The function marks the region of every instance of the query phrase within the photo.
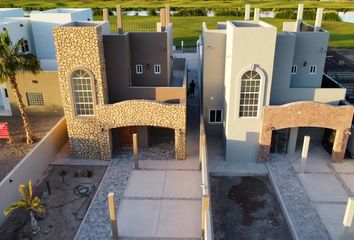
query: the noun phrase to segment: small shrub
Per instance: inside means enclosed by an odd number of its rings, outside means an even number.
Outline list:
[[[148,13],[150,17],[151,16],[157,16],[158,15],[156,9],[150,9]]]

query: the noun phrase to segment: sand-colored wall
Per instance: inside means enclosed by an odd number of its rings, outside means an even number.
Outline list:
[[[12,170],[0,183],[0,194],[1,198],[0,205],[0,209],[1,213],[14,201],[18,200],[18,184],[26,184],[31,179],[33,184],[35,184],[39,181],[51,162],[55,159],[56,155],[67,141],[68,139],[66,128],[66,123],[65,119],[61,119],[53,128],[20,162]],[[6,219],[4,215],[0,213],[0,227]]]
[[[20,73],[16,76],[19,89],[21,94],[23,98],[23,101],[30,115],[63,115],[62,101],[61,98],[58,77],[58,73],[55,71],[44,71],[35,75],[31,73]],[[28,102],[26,96],[26,92],[33,93],[42,93],[44,102],[44,106],[28,106]],[[6,82],[6,87],[8,91],[9,100],[10,102],[12,111],[14,115],[19,115],[18,105],[13,92],[10,85]]]

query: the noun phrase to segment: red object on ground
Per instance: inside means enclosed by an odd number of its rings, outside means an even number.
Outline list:
[[[8,123],[6,123],[0,122],[0,139],[8,139],[10,136],[9,132]]]

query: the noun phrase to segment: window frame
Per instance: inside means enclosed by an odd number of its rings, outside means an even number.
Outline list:
[[[161,65],[159,64],[154,64],[154,74],[156,75],[160,75],[161,73]],[[159,71],[156,71],[156,69],[157,67]]]
[[[309,74],[311,75],[315,75],[317,71],[317,65],[311,65],[310,67]],[[313,69],[314,69],[314,71],[310,71]]]
[[[235,101],[235,119],[247,120],[251,120],[258,121],[259,118],[261,118],[262,108],[264,100],[264,98],[266,93],[264,92],[266,80],[265,74],[261,68],[255,65],[250,65],[252,66],[244,68],[239,74],[238,74],[236,82],[237,82],[236,88]],[[259,95],[257,109],[257,116],[240,116],[241,91],[242,79],[243,75],[249,71],[255,71],[259,74],[260,78],[260,82]]]
[[[212,108],[214,109],[209,109],[208,116],[208,123],[212,125],[221,124],[223,123],[223,109]],[[216,121],[217,111],[220,111],[221,115],[221,119],[220,122]],[[215,121],[212,122],[211,119],[211,112],[214,111],[215,111]]]
[[[44,97],[42,92],[26,92],[26,96],[27,104],[28,107],[43,107],[45,106]],[[32,101],[30,101],[30,97],[32,96],[34,97],[36,95],[40,96],[41,100],[42,101],[36,101],[37,103],[40,102],[43,104],[39,105],[35,103]]]
[[[29,43],[28,40],[25,39],[24,42],[25,43],[21,45],[21,53],[29,53],[30,51]],[[23,50],[24,48],[25,50],[26,51]]]
[[[96,96],[95,79],[93,73],[88,69],[84,67],[77,67],[73,69],[72,69],[69,75],[69,80],[71,104],[72,114],[74,117],[75,118],[91,118],[95,117],[96,113],[95,109],[96,105]],[[91,81],[92,82],[90,82],[92,94],[93,114],[91,115],[78,115],[77,113],[75,99],[74,92],[74,88],[72,76],[74,72],[78,71],[79,70],[86,72],[90,77]]]
[[[136,74],[140,74],[138,75],[143,74],[144,71],[143,66],[142,64],[136,64],[136,68],[135,71],[136,69]],[[139,68],[141,68],[141,71],[139,71]]]
[[[296,65],[292,65],[291,68],[291,74],[293,75],[297,74],[297,70],[298,66]],[[295,71],[292,70],[295,69]]]

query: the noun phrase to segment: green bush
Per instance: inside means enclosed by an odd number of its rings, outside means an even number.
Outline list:
[[[326,21],[341,21],[341,20],[337,12],[335,11],[327,11],[329,12],[325,12],[323,16],[323,20]]]
[[[288,19],[296,19],[297,17],[297,10],[291,9],[287,9],[285,10],[280,10],[275,14],[275,18]],[[328,11],[323,14],[323,20],[328,21],[341,21],[336,11]],[[303,15],[303,20],[315,20],[316,16],[316,10],[312,9],[314,10],[304,10]]]
[[[100,8],[93,8],[92,11],[93,11],[93,15],[96,16],[102,16],[103,14],[103,10]]]
[[[296,19],[297,17],[297,10],[291,9],[284,9],[277,12],[276,11],[275,18],[286,19]],[[314,20],[316,16],[316,14],[315,10],[304,10],[303,13],[303,20]]]
[[[296,11],[295,11],[291,9],[287,9],[285,10],[281,10],[276,12],[274,17],[276,18],[283,19],[296,19],[297,15]]]
[[[158,15],[156,9],[149,9],[148,13],[150,17],[151,16],[157,16]]]
[[[173,15],[175,16],[207,16],[207,12],[205,9],[195,8],[191,9],[193,8],[189,9],[182,9],[178,10],[178,12]]]
[[[244,14],[244,12],[242,11],[230,9],[220,9],[215,11],[215,16],[243,16]]]

